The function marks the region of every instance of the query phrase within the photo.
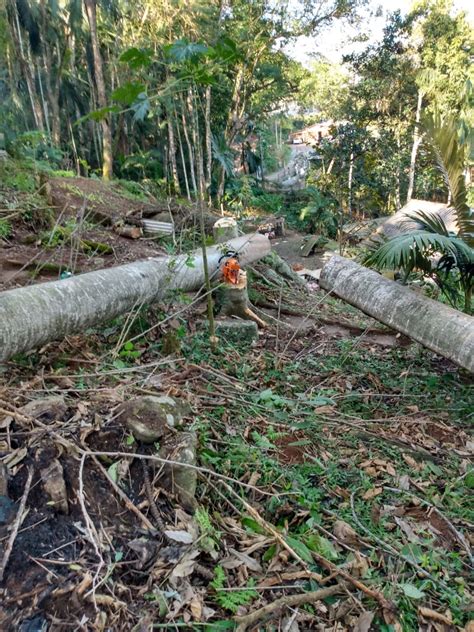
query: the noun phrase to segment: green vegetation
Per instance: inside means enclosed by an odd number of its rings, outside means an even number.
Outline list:
[[[443,219],[419,212],[408,218],[420,225],[422,229],[409,232],[391,239],[365,256],[364,261],[367,265],[380,269],[402,269],[406,280],[415,270],[432,278],[454,307],[459,303],[459,294],[463,295],[463,309],[469,315],[472,311],[472,295],[474,283],[474,216],[468,205],[464,174],[466,147],[458,141],[458,122],[451,116],[443,120],[437,111],[425,123],[429,137],[437,157],[441,171],[444,175],[452,197],[451,203],[455,213],[458,235],[449,232]]]
[[[274,255],[248,266],[249,297],[268,326],[247,346],[214,336],[213,321],[226,291],[204,266],[204,285],[194,297],[175,286],[150,307],[136,291],[133,310],[106,323],[99,304],[97,326],[17,356],[0,366],[0,467],[1,499],[26,508],[19,524],[0,524],[6,551],[4,625],[110,630],[237,630],[236,619],[268,607],[253,629],[414,631],[438,624],[466,632],[472,606],[472,556],[468,538],[473,525],[472,383],[466,373],[322,290],[313,277],[303,289]],[[9,287],[43,280],[47,272],[68,290],[71,274],[164,255],[167,277],[196,272],[199,246],[204,260],[214,217],[225,214],[254,227],[277,215],[317,244],[355,258],[406,283],[417,282],[430,295],[471,314],[474,276],[472,189],[466,189],[466,174],[472,166],[472,28],[451,0],[418,0],[407,14],[387,11],[381,40],[366,39],[364,25],[374,6],[365,0],[232,0],[218,3],[199,0],[64,0],[9,0],[0,7],[0,280]],[[456,226],[424,212],[410,215],[419,227],[366,248],[360,236],[351,240],[350,227],[389,215],[415,199],[451,204]],[[119,410],[134,397],[176,397],[186,410],[181,421],[167,415],[154,440],[143,442]],[[359,46],[337,63],[318,55],[303,64],[295,59],[303,42],[318,41],[326,29],[355,26]],[[165,209],[174,217],[176,233],[165,237],[135,236],[142,217]],[[324,599],[271,610],[278,599],[329,588],[341,591]],[[47,397],[58,409],[33,415],[22,407]],[[192,474],[192,493],[183,499],[182,473]],[[48,497],[53,486],[67,497],[58,503]],[[296,245],[295,265],[303,235],[289,235]],[[309,147],[292,134],[304,130]],[[307,265],[321,268],[319,252]]]

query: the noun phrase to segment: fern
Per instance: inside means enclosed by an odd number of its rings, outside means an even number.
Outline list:
[[[221,532],[216,529],[211,522],[209,514],[205,508],[199,507],[195,513],[195,518],[199,528],[201,536],[200,545],[201,550],[210,553],[216,550],[217,544],[221,536]]]
[[[255,580],[251,578],[246,587],[239,590],[235,590],[229,591],[224,589],[224,585],[226,581],[226,577],[225,572],[221,566],[216,566],[214,573],[215,576],[210,585],[215,591],[216,595],[216,601],[222,608],[235,614],[240,606],[247,605],[258,596],[258,592],[252,588],[255,586]]]

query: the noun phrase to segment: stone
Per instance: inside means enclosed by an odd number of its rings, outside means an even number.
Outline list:
[[[50,500],[49,504],[53,506],[58,511],[67,514],[69,511],[66,488],[63,469],[61,464],[58,459],[53,459],[48,465],[48,466],[40,470],[40,473],[45,493],[49,496]]]
[[[241,346],[249,345],[254,341],[258,339],[258,327],[255,321],[236,319],[227,319],[223,320],[216,320],[215,324],[216,336],[226,342]]]
[[[5,525],[12,521],[16,513],[15,504],[8,496],[8,470],[4,463],[0,463],[0,526]]]
[[[64,398],[60,395],[54,395],[42,398],[34,399],[19,409],[21,413],[42,421],[47,421],[62,420],[66,415],[68,407]]]
[[[23,620],[18,629],[18,632],[47,632],[48,628],[48,621],[41,615],[37,615],[32,618]]]
[[[153,215],[148,218],[149,219],[153,221],[166,222],[173,222],[173,218],[171,213],[167,211],[163,211]]]
[[[145,443],[153,443],[180,425],[183,417],[189,412],[189,408],[187,404],[168,396],[155,396],[148,395],[135,398],[121,404],[118,416],[119,421],[125,425],[132,433],[136,439]]]
[[[168,464],[164,465],[162,477],[160,479],[160,483],[164,489],[174,494],[185,510],[193,512],[196,506],[195,496],[197,481],[197,470],[185,466],[188,465],[196,465],[197,442],[197,435],[193,432],[177,432],[176,434],[166,439],[159,452],[159,457],[177,462],[184,465]]]
[[[0,527],[9,524],[13,519],[16,514],[15,504],[8,496],[4,495],[0,495]]]

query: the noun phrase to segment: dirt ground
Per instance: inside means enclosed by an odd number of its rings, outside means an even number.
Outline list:
[[[303,241],[304,235],[294,230],[286,229],[285,233],[285,237],[272,240],[272,247],[277,253],[281,257],[287,261],[290,265],[297,264],[301,265],[306,268],[312,270],[320,269],[324,264],[333,254],[331,251],[319,250],[308,257],[301,256],[301,248]]]
[[[136,199],[116,183],[108,184],[95,179],[77,178],[52,178],[41,184],[44,208],[35,210],[31,217],[23,212],[11,222],[12,230],[8,237],[0,240],[0,291],[37,282],[57,279],[64,273],[78,274],[164,254],[164,250],[159,244],[159,239],[145,236],[138,239],[132,239],[118,235],[112,228],[118,222],[133,226],[142,217],[171,212],[182,215],[183,207],[154,199],[150,195],[145,199]],[[4,192],[6,199],[24,209],[22,194]],[[65,236],[55,233],[56,227],[67,230]]]

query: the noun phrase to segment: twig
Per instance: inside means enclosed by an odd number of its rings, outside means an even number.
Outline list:
[[[406,494],[417,500],[422,504],[430,508],[431,510],[436,512],[440,518],[444,521],[455,537],[467,553],[471,565],[474,565],[474,558],[471,549],[468,544],[465,537],[437,507],[431,503],[407,490],[401,490],[401,489],[384,486],[384,489],[395,493]]]
[[[157,530],[147,517],[137,508],[123,491],[108,474],[106,469],[102,465],[98,459],[91,453],[84,452],[82,457],[91,456],[94,462],[114,490],[123,501],[127,508],[137,516],[147,528],[154,532]]]
[[[330,571],[350,583],[356,588],[372,598],[378,601],[383,608],[391,611],[395,610],[392,602],[385,598],[383,594],[377,590],[369,587],[318,553],[312,551],[313,556],[317,562]],[[263,519],[256,510],[225,483],[223,483],[229,492],[240,500],[246,509],[255,520],[265,529],[274,536],[277,541],[296,559],[302,564],[305,569],[308,569],[308,565],[288,543],[284,539],[275,527]],[[320,581],[325,581],[322,577]]]
[[[269,615],[274,615],[284,608],[297,606],[322,600],[339,593],[345,592],[343,584],[334,586],[315,591],[312,591],[296,595],[282,597],[247,615],[234,617],[234,621],[238,624],[236,632],[245,632],[249,626],[253,625],[258,621]]]
[[[223,481],[221,481],[224,486],[227,490],[230,493],[240,501],[248,512],[256,521],[263,528],[275,538],[279,544],[289,552],[293,558],[297,560],[302,565],[305,570],[309,570],[307,562],[301,558],[301,557],[286,541],[282,535],[273,525],[269,523],[244,499],[240,496],[228,485]],[[322,581],[322,576],[320,576],[318,580]]]
[[[7,565],[21,524],[26,503],[31,486],[34,471],[31,466],[28,471],[28,475],[18,511],[16,515],[15,520],[12,526],[11,532],[5,551],[0,569],[0,582],[2,582]]]
[[[150,510],[155,521],[156,525],[159,530],[163,531],[165,530],[165,526],[159,512],[153,496],[153,492],[150,479],[150,474],[149,469],[147,463],[143,459],[142,464],[143,475],[145,490],[147,495],[150,507]]]
[[[408,564],[415,568],[418,573],[429,579],[434,585],[438,584],[450,594],[454,596],[456,593],[444,582],[440,579],[436,578],[417,563],[407,556],[400,552],[391,545],[387,543],[370,531],[360,520],[355,512],[354,497],[354,491],[351,495],[351,506],[353,518],[358,527],[372,540],[378,544],[381,548],[390,554],[404,560]]]
[[[142,460],[148,460],[157,462],[166,465],[173,465],[193,470],[199,472],[207,474],[221,480],[230,482],[255,491],[260,494],[275,497],[274,493],[265,491],[253,485],[239,481],[239,480],[216,472],[207,468],[185,463],[178,461],[163,458],[153,455],[146,455],[133,452],[124,452],[94,451],[84,450],[72,444],[79,453],[86,456],[98,456],[135,458]]]
[[[79,477],[78,494],[78,498],[84,518],[85,525],[90,543],[93,545],[95,552],[101,563],[103,566],[104,562],[100,550],[100,545],[98,533],[93,522],[88,513],[85,503],[83,473],[84,466],[86,455],[83,453],[80,463],[78,477]]]

